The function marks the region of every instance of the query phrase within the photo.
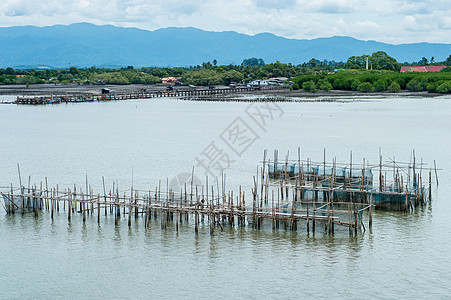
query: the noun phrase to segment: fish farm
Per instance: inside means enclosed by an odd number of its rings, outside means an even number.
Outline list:
[[[76,215],[82,216],[84,222],[89,218],[97,217],[97,222],[101,222],[102,216],[113,216],[117,224],[121,218],[127,218],[129,227],[134,222],[142,222],[146,229],[151,222],[159,222],[162,229],[172,228],[178,231],[179,222],[193,224],[196,235],[200,226],[209,226],[211,234],[225,226],[239,226],[259,229],[265,227],[275,230],[282,229],[296,231],[302,229],[314,233],[319,230],[332,234],[339,228],[346,228],[352,236],[366,230],[365,223],[372,227],[373,211],[379,209],[409,212],[431,200],[431,188],[433,179],[438,186],[437,168],[434,160],[434,167],[427,168],[423,162],[417,163],[414,150],[412,154],[412,162],[406,163],[393,161],[383,162],[381,155],[378,165],[372,165],[367,161],[363,160],[362,164],[353,164],[351,151],[349,164],[338,163],[335,159],[330,163],[301,159],[301,152],[299,147],[297,160],[290,160],[288,152],[283,162],[279,161],[277,149],[271,161],[265,150],[262,163],[253,179],[249,192],[240,186],[238,191],[226,191],[226,173],[214,178],[205,177],[205,182],[200,185],[194,183],[195,176],[193,167],[191,178],[176,190],[170,187],[168,178],[164,181],[160,180],[154,188],[145,190],[133,188],[119,189],[118,183],[114,181],[108,190],[102,176],[102,192],[95,192],[87,178],[84,186],[73,186],[62,188],[58,185],[49,188],[47,178],[38,184],[31,184],[30,178],[26,186],[22,184],[20,168],[18,164],[19,187],[0,187],[3,202],[0,202],[7,214],[33,214],[37,218],[45,212],[53,219],[56,213],[65,212],[68,222]],[[424,182],[423,175],[427,178]]]
[[[288,189],[293,190],[295,199],[304,202],[321,200],[326,201],[331,198],[341,202],[351,202],[369,204],[377,209],[406,211],[425,203],[427,199],[431,200],[432,172],[437,183],[438,179],[436,164],[428,169],[423,162],[417,163],[414,150],[412,153],[412,162],[406,163],[393,160],[384,163],[381,155],[379,164],[371,165],[365,159],[360,165],[352,162],[352,151],[350,155],[350,163],[337,163],[334,159],[333,163],[321,162],[315,162],[308,159],[303,162],[300,158],[296,161],[289,160],[287,155],[285,161],[280,162],[278,158],[278,151],[274,151],[274,161],[267,160],[266,164],[268,169],[268,177],[272,179],[273,185],[280,184],[281,192]],[[423,182],[423,175],[427,175],[426,186]]]

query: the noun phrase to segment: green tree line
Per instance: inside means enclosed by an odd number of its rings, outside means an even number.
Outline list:
[[[296,89],[301,88],[307,91],[314,92],[321,90],[345,90],[365,92],[370,92],[374,91],[381,92],[397,92],[404,90],[419,92],[424,91],[442,93],[451,93],[451,68],[447,67],[440,72],[421,73],[413,72],[402,73],[396,72],[375,70],[371,71],[356,70],[352,71],[341,71],[331,74],[299,76],[293,79],[294,84],[292,88]]]
[[[252,58],[244,59],[240,65],[218,65],[217,60],[206,62],[196,66],[168,68],[151,67],[135,68],[131,66],[120,68],[99,68],[95,67],[85,68],[71,67],[67,69],[47,69],[15,70],[10,67],[0,70],[0,84],[23,84],[27,85],[47,83],[76,84],[152,84],[159,83],[163,77],[181,77],[183,83],[189,85],[228,85],[235,82],[246,82],[258,79],[266,79],[274,77],[285,77],[294,82],[292,89],[302,89],[313,92],[320,90],[351,90],[368,92],[375,91],[389,91],[394,92],[402,90],[440,92],[448,93],[450,68],[444,68],[443,72],[422,74],[416,73],[399,73],[401,65],[393,58],[383,51],[377,51],[370,55],[352,56],[345,62],[312,59],[302,64],[296,65],[289,63],[276,62],[267,64],[260,58]],[[428,64],[451,65],[451,54],[444,62],[436,62],[433,57],[429,60],[423,57],[420,61],[411,64],[419,63]],[[334,72],[338,69],[347,69],[343,71]],[[369,70],[366,70],[367,60]]]
[[[120,68],[99,68],[95,67],[85,68],[70,67],[69,69],[46,69],[16,70],[12,68],[0,69],[0,84],[24,84],[55,83],[68,84],[72,83],[83,84],[96,84],[100,83],[115,84],[129,84],[133,83],[150,84],[161,82],[161,78],[168,77],[181,77],[184,84],[202,85],[221,84],[227,85],[233,82],[245,82],[260,79],[265,79],[273,77],[283,77],[292,78],[299,75],[316,74],[331,72],[335,68],[344,68],[344,62],[322,61],[312,59],[306,63],[298,65],[287,63],[276,62],[267,64],[260,58],[244,59],[241,65],[217,65],[217,61],[205,62],[200,65],[181,68],[165,68],[151,67],[135,68],[131,66]]]

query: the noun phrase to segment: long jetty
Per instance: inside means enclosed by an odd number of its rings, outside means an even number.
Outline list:
[[[340,175],[338,164],[334,160],[329,174],[326,162],[321,163],[325,169],[317,169],[321,172],[309,172],[311,167],[318,164],[309,159],[300,160],[300,148],[297,162],[301,168],[295,169],[293,174],[289,167],[289,159],[285,160],[284,169],[278,169],[277,150],[273,163],[268,158],[265,150],[262,165],[253,180],[253,184],[249,194],[240,186],[239,191],[226,191],[225,173],[212,182],[207,176],[203,185],[194,185],[194,169],[190,180],[175,190],[169,186],[169,180],[159,181],[155,189],[144,190],[133,188],[119,191],[118,182],[113,182],[108,192],[102,176],[102,193],[96,193],[86,178],[86,184],[82,187],[74,185],[63,189],[58,185],[50,188],[46,177],[44,183],[25,186],[3,188],[1,194],[3,199],[1,203],[7,214],[17,214],[34,213],[35,217],[39,217],[43,211],[49,211],[52,221],[56,212],[65,211],[69,223],[75,214],[81,215],[85,223],[88,215],[97,216],[97,222],[101,222],[101,216],[113,215],[117,225],[121,218],[127,218],[129,226],[141,219],[147,229],[152,220],[159,222],[163,230],[170,226],[178,230],[179,223],[188,223],[194,225],[194,230],[197,235],[200,226],[209,226],[211,234],[225,226],[247,226],[258,229],[266,226],[276,230],[280,228],[295,231],[304,228],[308,233],[323,228],[326,233],[333,234],[336,226],[348,228],[351,235],[365,230],[364,220],[364,211],[367,215],[368,227],[372,226],[373,210],[378,208],[408,211],[431,200],[432,168],[429,169],[429,188],[423,186],[421,174],[425,164],[411,164],[402,170],[411,179],[401,177],[399,163],[394,163],[393,175],[396,180],[390,184],[381,177],[387,174],[386,165],[379,164],[379,184],[375,184],[367,162],[363,163],[360,168],[352,163],[348,174]],[[434,163],[436,181],[438,186],[437,170]],[[20,183],[20,170],[18,165]]]
[[[177,192],[162,188],[160,182],[154,191],[133,189],[121,191],[117,187],[97,195],[90,186],[84,189],[76,186],[62,190],[57,186],[52,188],[35,186],[31,187],[12,188],[7,192],[2,192],[4,203],[4,208],[8,214],[17,214],[34,213],[35,217],[39,217],[43,211],[49,212],[52,220],[55,214],[65,210],[69,223],[76,213],[82,216],[84,223],[89,215],[97,216],[97,222],[101,223],[101,216],[114,215],[116,225],[121,218],[127,218],[129,227],[141,217],[146,228],[152,220],[159,221],[163,230],[171,223],[178,230],[179,223],[188,222],[194,225],[195,232],[198,233],[200,224],[208,224],[211,234],[218,228],[223,229],[225,225],[233,226],[250,227],[258,229],[262,228],[264,222],[272,225],[273,229],[285,228],[293,231],[297,230],[299,222],[306,222],[308,232],[311,224],[314,233],[316,224],[320,223],[332,229],[334,225],[348,226],[350,231],[356,233],[362,224],[361,219],[362,208],[357,204],[346,203],[347,208],[338,209],[338,205],[346,204],[335,202],[334,209],[327,203],[314,203],[315,209],[302,208],[283,200],[279,197],[270,201],[259,198],[256,187],[252,188],[251,201],[246,201],[245,191],[241,190],[236,196],[231,192],[217,194],[218,187],[213,185],[208,187],[190,186]]]
[[[212,96],[224,96],[232,94],[240,94],[251,93],[259,91],[280,90],[289,89],[289,87],[285,85],[275,86],[260,86],[252,87],[242,86],[219,88],[199,87],[183,89],[157,90],[152,90],[142,89],[137,91],[127,92],[90,93],[82,93],[67,95],[57,95],[33,96],[18,96],[16,100],[12,103],[18,104],[29,105],[56,104],[59,103],[82,102],[107,101],[143,99],[167,97],[180,98],[185,98],[190,97],[195,100],[193,97]]]

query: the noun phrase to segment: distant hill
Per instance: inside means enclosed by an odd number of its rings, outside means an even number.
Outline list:
[[[306,40],[288,39],[268,33],[263,33],[252,36],[230,31],[224,32],[213,32],[192,28],[167,28],[150,31],[133,28],[116,27],[111,25],[99,26],[87,23],[78,23],[67,26],[59,25],[45,27],[25,26],[0,28],[0,67],[28,68],[41,66],[60,67],[74,66],[79,67],[97,66],[102,67],[115,67],[132,65],[136,67],[149,66],[185,66],[196,65],[216,59],[219,64],[239,64],[246,58],[254,57],[261,58],[268,64],[277,60],[287,63],[299,64],[308,61],[312,58],[340,61],[346,61],[348,57],[355,55],[370,54],[381,49],[400,62],[419,61],[423,56],[429,59],[433,56],[436,61],[444,61],[451,53],[451,44],[421,43],[394,45],[372,41],[364,41],[349,37],[335,37]]]

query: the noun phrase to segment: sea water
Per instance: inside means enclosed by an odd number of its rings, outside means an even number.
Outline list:
[[[349,162],[351,150],[354,163],[361,163],[364,157],[369,163],[379,164],[379,152],[386,161],[410,162],[415,149],[417,162],[423,160],[429,170],[437,162],[439,185],[433,184],[432,202],[410,213],[396,212],[374,212],[372,229],[351,237],[345,229],[329,236],[321,227],[314,232],[279,230],[223,227],[211,235],[207,224],[201,225],[197,237],[191,224],[182,224],[177,232],[170,226],[164,231],[155,220],[146,231],[141,217],[129,228],[125,217],[116,226],[112,217],[102,217],[99,226],[95,216],[88,216],[86,224],[78,214],[68,224],[66,213],[61,210],[52,221],[48,212],[43,212],[37,219],[32,215],[7,215],[0,207],[0,295],[1,299],[196,298],[281,298],[285,299],[312,298],[447,298],[451,292],[451,233],[451,166],[449,155],[451,148],[451,96],[433,98],[362,98],[349,101],[266,103],[180,101],[171,98],[36,106],[0,105],[0,187],[5,191],[10,185],[19,186],[18,167],[19,163],[22,184],[46,182],[53,187],[85,186],[86,177],[97,192],[102,193],[102,176],[110,189],[114,183],[125,191],[132,187],[153,191],[161,179],[163,185],[193,172],[203,182],[208,172],[210,183],[225,175],[226,189],[238,191],[240,184],[248,196],[265,149],[272,160],[274,148],[279,150],[279,160],[296,159],[299,146],[303,157],[322,162],[325,148],[327,161]],[[217,165],[207,164],[214,154]]]

